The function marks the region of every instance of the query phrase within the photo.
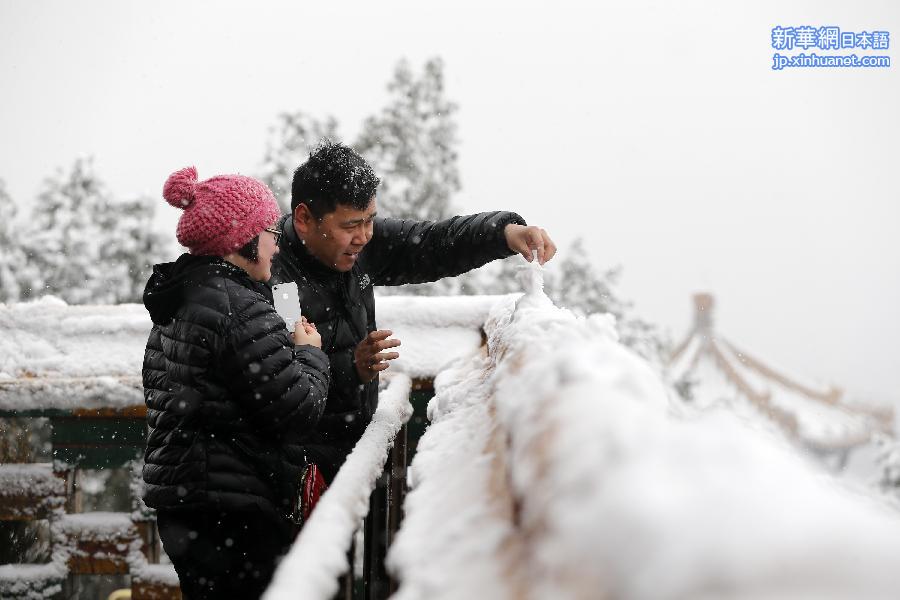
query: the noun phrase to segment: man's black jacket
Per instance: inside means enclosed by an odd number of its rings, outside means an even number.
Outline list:
[[[325,412],[314,433],[307,440],[310,457],[322,468],[327,479],[331,480],[371,419],[377,403],[378,378],[367,384],[361,382],[354,366],[354,349],[365,336],[376,328],[373,286],[430,282],[445,277],[458,275],[497,259],[512,255],[505,241],[504,227],[509,224],[526,224],[519,215],[509,212],[490,212],[467,216],[459,216],[437,222],[376,218],[372,237],[349,272],[342,273],[329,268],[308,253],[295,231],[289,214],[278,223],[284,233],[279,254],[274,259],[270,285],[293,281],[298,285],[302,315],[315,324],[322,337],[322,348],[330,359],[332,377]]]
[[[149,429],[143,473],[146,505],[154,508],[260,512],[277,517],[289,512],[307,458],[299,436],[314,427],[324,409],[329,381],[328,359],[322,351],[309,345],[295,346],[280,316],[273,310],[270,287],[252,280],[245,271],[220,258],[184,255],[174,263],[156,265],[143,297],[153,323],[144,355],[143,382]]]

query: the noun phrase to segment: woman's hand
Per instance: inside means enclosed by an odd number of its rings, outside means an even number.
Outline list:
[[[315,324],[308,322],[304,316],[300,320],[296,322],[294,333],[294,341],[295,345],[310,345],[321,349],[321,336],[316,329]]]

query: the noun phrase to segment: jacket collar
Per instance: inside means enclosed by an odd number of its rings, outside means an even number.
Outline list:
[[[217,256],[197,256],[185,253],[174,262],[157,264],[153,268],[153,273],[149,279],[143,294],[143,302],[151,316],[151,320],[158,325],[164,325],[170,322],[175,314],[185,301],[185,288],[202,285],[208,280],[218,277],[228,277],[249,288],[259,291],[271,302],[271,292],[266,286],[252,280],[243,269]]]

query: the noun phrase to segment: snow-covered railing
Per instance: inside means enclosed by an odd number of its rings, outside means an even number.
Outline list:
[[[20,521],[44,518],[53,511],[62,509],[66,495],[66,481],[53,471],[51,463],[26,463],[24,464],[0,464],[0,520]]]
[[[63,583],[67,574],[65,566],[57,562],[52,562],[44,564],[12,564],[0,565],[0,598],[50,598],[55,597],[63,592]]]
[[[836,480],[751,415],[741,416],[725,410],[694,411],[670,394],[655,371],[618,343],[612,320],[598,314],[584,319],[553,306],[535,287],[528,295],[499,302],[486,325],[489,355],[459,362],[435,380],[436,395],[428,407],[432,424],[421,441],[410,471],[404,521],[387,561],[400,584],[395,599],[488,598],[605,598],[662,600],[688,598],[900,598],[896,567],[900,549],[900,513],[877,497]]]
[[[264,596],[265,600],[311,600],[332,598],[338,590],[338,580],[349,568],[348,554],[354,534],[369,510],[369,500],[395,437],[412,413],[409,397],[412,382],[407,375],[398,373],[391,376],[387,389],[380,393],[379,404],[371,422],[336,476],[332,484],[322,497],[288,554],[279,566],[272,584]]]

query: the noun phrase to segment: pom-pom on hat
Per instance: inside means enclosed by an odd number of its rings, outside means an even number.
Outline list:
[[[240,175],[222,175],[198,182],[196,168],[188,167],[171,174],[163,187],[163,196],[170,205],[185,210],[178,223],[176,233],[178,242],[189,249],[191,254],[224,256],[236,251],[274,223],[280,217],[280,211],[273,195],[266,185],[255,179]]]

